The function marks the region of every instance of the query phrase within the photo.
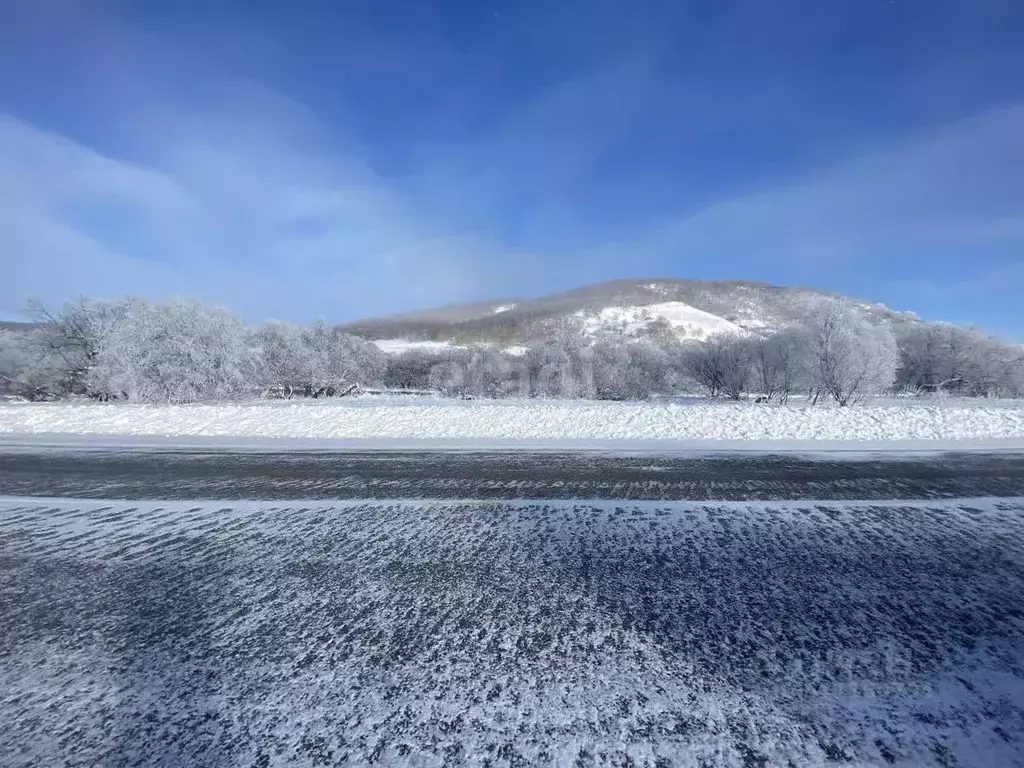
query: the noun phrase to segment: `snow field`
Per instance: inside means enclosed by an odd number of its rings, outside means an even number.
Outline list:
[[[597,314],[577,313],[584,318],[587,331],[592,334],[601,330],[621,328],[626,334],[634,335],[658,319],[664,319],[680,338],[704,338],[717,334],[735,334],[743,337],[748,333],[745,329],[719,316],[698,309],[682,302],[672,301],[644,305],[612,306],[603,308]]]
[[[958,441],[1024,438],[1024,403],[973,406],[908,404],[832,408],[792,406],[780,407],[741,403],[650,404],[573,401],[464,401],[366,397],[332,401],[203,405],[134,405],[111,403],[0,404],[0,435],[67,435],[442,441],[464,440],[497,445],[510,441],[588,442],[659,441],[667,445],[685,445],[686,441],[748,441],[762,443],[790,441]]]
[[[398,355],[413,350],[421,350],[431,352],[442,352],[462,348],[445,341],[413,341],[402,339],[384,339],[371,342],[386,354]]]

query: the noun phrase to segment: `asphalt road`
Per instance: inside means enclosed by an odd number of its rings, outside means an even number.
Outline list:
[[[494,766],[1016,766],[1024,763],[1024,504],[1020,501],[883,503],[467,502],[255,503],[0,501],[0,766],[212,766],[327,765]]]
[[[388,452],[245,454],[180,451],[19,451],[0,453],[0,495],[124,499],[292,500],[299,499],[607,499],[640,500],[913,499],[1024,496],[1024,454],[948,454],[902,458],[812,459],[783,455],[733,454],[696,458],[646,455],[622,456],[593,453],[466,452],[462,453]]]
[[[1024,456],[972,454],[845,460],[753,455],[694,458],[589,454],[465,453],[234,454],[215,452],[18,449],[0,457],[0,765],[215,766],[330,765],[489,766],[1024,766]]]

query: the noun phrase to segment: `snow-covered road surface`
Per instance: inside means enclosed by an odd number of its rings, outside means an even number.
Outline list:
[[[1024,499],[911,502],[674,503],[654,502],[534,503],[293,503],[99,502],[0,498],[0,760],[3,765],[585,765],[906,765],[1015,766],[1024,760]]]
[[[838,443],[884,444],[898,442],[1014,441],[1024,445],[1024,402],[935,405],[909,401],[901,404],[840,408],[759,405],[754,403],[617,403],[585,401],[469,401],[364,397],[339,400],[210,405],[154,406],[113,403],[0,404],[0,438],[79,436],[228,440],[268,440],[375,441],[433,444],[444,443],[502,446],[545,443],[570,445],[641,444],[677,447],[695,443],[783,444],[794,441],[823,446]]]

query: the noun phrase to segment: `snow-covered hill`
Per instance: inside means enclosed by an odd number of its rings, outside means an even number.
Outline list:
[[[649,333],[659,321],[680,340],[696,339],[701,340],[723,333],[743,335],[749,333],[747,329],[721,317],[677,301],[671,301],[647,305],[607,306],[595,311],[586,309],[572,313],[583,322],[584,331],[590,336],[608,333],[620,333],[627,336],[637,336]],[[401,354],[410,350],[441,351],[465,347],[450,338],[442,340],[395,338],[373,340],[374,344],[387,354]],[[525,352],[526,346],[513,344],[504,348],[514,354]],[[491,311],[495,314],[511,311],[516,305],[502,305]],[[497,339],[484,338],[478,341],[493,342]]]
[[[417,342],[441,342],[454,345],[489,343],[505,348],[527,345],[546,334],[552,323],[582,321],[587,333],[616,332],[633,335],[669,329],[680,339],[701,339],[721,333],[757,332],[781,326],[804,317],[811,302],[824,297],[841,300],[875,323],[904,324],[918,320],[914,313],[894,311],[884,306],[803,287],[784,287],[749,281],[699,281],[674,278],[658,279],[647,278],[595,284],[535,299],[507,299],[450,306],[389,317],[368,319],[343,326],[343,330],[374,340],[391,353]]]

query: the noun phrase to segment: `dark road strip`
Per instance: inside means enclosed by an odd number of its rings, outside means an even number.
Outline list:
[[[788,455],[724,455],[700,457],[622,456],[588,453],[429,453],[425,452],[279,453],[220,453],[153,451],[78,451],[0,452],[0,495],[138,499],[284,500],[293,499],[609,499],[646,500],[915,499],[1024,496],[1024,455],[957,453],[889,459],[813,459]]]

